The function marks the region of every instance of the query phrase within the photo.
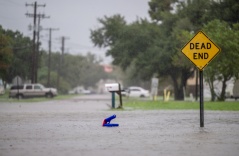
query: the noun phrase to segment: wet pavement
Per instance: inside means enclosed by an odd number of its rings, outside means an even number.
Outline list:
[[[110,97],[101,98],[97,100],[90,100],[90,98],[77,98],[69,100],[32,103],[12,103],[11,101],[0,104],[0,156],[11,156],[15,155],[22,156],[40,156],[44,155],[53,156],[87,156],[91,155],[118,156],[151,156],[155,155],[174,156],[200,156],[204,155],[217,156],[237,156],[239,152],[239,112],[211,111],[205,111],[205,127],[200,129],[199,116],[199,111],[170,111],[166,110],[148,111],[133,110],[117,111],[109,110]],[[118,123],[120,127],[101,127],[103,119],[115,113],[117,117],[111,123]]]

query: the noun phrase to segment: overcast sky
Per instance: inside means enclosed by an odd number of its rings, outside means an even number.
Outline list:
[[[101,25],[97,22],[97,18],[102,18],[104,15],[111,16],[115,14],[119,14],[125,17],[125,20],[129,23],[134,21],[138,18],[145,18],[150,19],[148,13],[148,2],[151,0],[37,0],[37,4],[46,4],[46,7],[38,7],[37,12],[51,17],[48,19],[42,19],[41,24],[43,28],[59,28],[59,31],[53,31],[52,36],[52,51],[60,51],[61,46],[60,37],[65,36],[70,38],[66,40],[65,45],[66,52],[74,54],[79,54],[84,55],[88,52],[95,54],[105,60],[106,63],[110,63],[111,58],[105,58],[105,49],[101,49],[94,47],[90,39],[90,29],[96,29]],[[17,30],[23,33],[24,35],[32,37],[32,31],[28,31],[28,25],[33,24],[33,18],[26,17],[25,13],[33,13],[33,7],[30,6],[26,7],[25,3],[32,4],[36,1],[24,0],[0,0],[0,24],[5,29]],[[48,31],[41,31],[41,41],[45,50],[48,50]]]

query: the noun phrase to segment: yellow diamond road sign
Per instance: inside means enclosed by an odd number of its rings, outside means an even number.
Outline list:
[[[206,34],[201,31],[199,31],[182,49],[182,53],[186,55],[191,61],[193,63],[201,70],[203,70],[204,67],[220,52],[220,48],[207,37]]]

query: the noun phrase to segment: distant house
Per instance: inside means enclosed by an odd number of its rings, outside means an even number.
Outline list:
[[[105,72],[107,73],[111,73],[113,71],[113,67],[110,65],[102,65],[104,69]]]

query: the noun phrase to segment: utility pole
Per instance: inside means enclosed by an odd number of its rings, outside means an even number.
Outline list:
[[[62,43],[61,51],[62,53],[60,57],[58,68],[57,83],[57,89],[59,89],[60,80],[60,76],[62,76],[62,71],[63,71],[62,67],[63,69],[64,60],[64,56],[65,44],[65,40],[68,39],[70,39],[64,36],[62,36],[61,39],[61,45]]]
[[[47,6],[45,4],[43,5],[38,5],[37,2],[34,2],[34,4],[30,4],[26,3],[26,6],[30,6],[34,7],[34,11],[31,15],[31,13],[26,13],[26,16],[29,17],[33,17],[33,40],[32,51],[31,68],[31,81],[32,83],[36,83],[37,81],[37,76],[38,60],[38,48],[39,44],[37,43],[38,44],[36,47],[36,37],[38,33],[38,38],[39,36],[39,32],[37,33],[37,28],[36,24],[37,18],[39,18],[38,25],[39,23],[38,28],[38,32],[39,30],[40,32],[39,26],[40,28],[40,18],[48,18],[43,14],[37,14],[37,7],[43,7]]]
[[[195,86],[196,84],[195,89],[195,100],[198,101],[198,85],[199,87],[198,83],[199,78],[198,80],[199,77],[199,74],[198,69],[194,70],[196,71],[196,79]]]
[[[48,28],[44,30],[49,30],[49,39],[48,44],[49,48],[48,63],[48,71],[47,86],[50,87],[51,87],[50,81],[50,77],[51,63],[51,48],[52,42],[51,41],[52,35],[52,31],[55,31],[60,29],[58,28]]]

